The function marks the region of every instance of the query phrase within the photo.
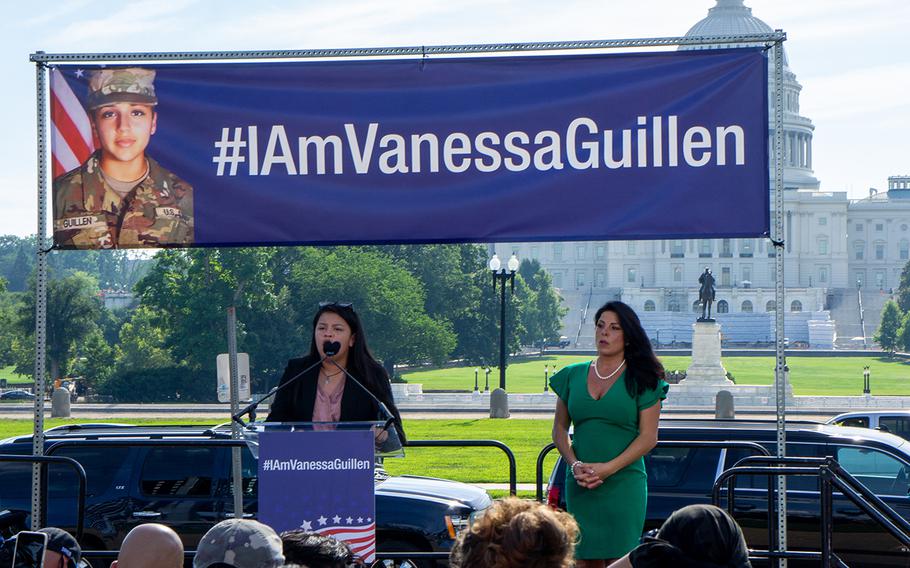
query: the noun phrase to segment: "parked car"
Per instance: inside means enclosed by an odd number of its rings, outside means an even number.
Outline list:
[[[9,390],[0,394],[0,400],[11,401],[31,401],[35,399],[35,395],[33,393],[23,390]]]
[[[835,425],[876,429],[894,434],[906,439],[910,439],[910,410],[867,410],[840,414],[831,419],[826,423]]]
[[[195,549],[201,536],[215,523],[234,516],[230,448],[226,446],[144,445],[138,440],[215,440],[231,438],[229,430],[190,426],[71,425],[47,430],[45,454],[72,457],[85,468],[87,480],[84,549],[117,551],[130,528],[145,522],[158,522],[172,527],[182,538],[187,549]],[[408,476],[392,477],[379,470],[376,476],[377,550],[383,551],[450,551],[457,531],[467,526],[471,518],[491,505],[491,498],[481,488],[448,480]],[[70,468],[54,465],[48,467],[48,524],[75,531],[77,478]],[[0,510],[30,512],[31,464],[0,461]],[[242,458],[244,516],[255,517],[257,510],[257,463],[248,449],[243,447]],[[0,454],[31,454],[31,435],[0,440]],[[439,565],[425,560],[410,562],[413,567],[426,568]],[[113,445],[128,435],[130,445]]]
[[[648,505],[644,531],[659,527],[672,512],[688,504],[710,503],[713,484],[720,474],[744,457],[757,454],[756,450],[734,447],[725,448],[698,446],[703,442],[756,442],[773,454],[776,448],[776,421],[671,420],[660,421],[659,440],[692,442],[684,447],[657,447],[644,458],[648,479]],[[910,445],[903,438],[878,431],[805,422],[788,422],[786,428],[787,454],[791,456],[820,457],[833,456],[847,470],[903,517],[910,520],[910,479]],[[907,566],[910,561],[910,552],[844,496],[834,493],[834,549],[847,565],[868,567]],[[820,551],[820,486],[817,477],[788,477],[788,549]],[[768,549],[767,476],[739,476],[736,482],[735,518],[742,526],[750,548]],[[560,457],[551,475],[547,490],[548,503],[564,508],[565,466]]]
[[[543,344],[543,347],[548,348],[564,348],[569,346],[570,344],[569,338],[566,336],[559,336],[559,338],[546,340]]]

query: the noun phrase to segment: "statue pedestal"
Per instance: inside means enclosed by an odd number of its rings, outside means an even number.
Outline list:
[[[720,324],[712,321],[700,321],[693,324],[692,361],[687,370],[686,378],[680,383],[689,386],[697,386],[727,387],[733,385],[733,382],[726,378],[726,371],[721,362],[721,345]]]

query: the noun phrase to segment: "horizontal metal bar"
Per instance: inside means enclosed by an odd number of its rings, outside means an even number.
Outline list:
[[[338,57],[361,57],[416,56],[491,53],[632,48],[713,45],[731,45],[764,43],[768,45],[786,40],[786,33],[778,29],[776,32],[761,34],[629,39],[480,44],[359,48],[283,50],[235,51],[166,52],[104,53],[51,53],[37,52],[30,55],[30,61],[38,63],[140,61],[254,60],[273,59],[300,59]]]
[[[509,486],[510,495],[517,495],[517,464],[515,456],[511,448],[502,442],[495,440],[410,440],[405,443],[405,447],[490,447],[500,449],[507,457],[509,464]]]

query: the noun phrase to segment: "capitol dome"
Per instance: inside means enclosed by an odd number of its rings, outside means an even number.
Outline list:
[[[820,185],[812,170],[812,140],[814,127],[810,119],[799,114],[799,95],[802,87],[797,81],[795,73],[790,69],[785,48],[783,54],[784,76],[783,86],[784,142],[784,189],[818,189]],[[716,0],[716,5],[708,10],[708,15],[690,28],[685,37],[718,37],[738,35],[752,35],[773,33],[774,29],[763,21],[752,15],[752,9],[746,6],[743,0]],[[693,50],[736,46],[728,44],[724,45],[693,45],[681,46],[679,50]],[[773,67],[769,66],[769,88],[773,89]],[[773,105],[773,95],[768,101]]]
[[[686,37],[706,36],[746,35],[772,33],[773,29],[759,18],[752,16],[752,10],[744,5],[743,0],[718,0],[717,5],[709,10],[708,16],[697,23],[686,33]]]

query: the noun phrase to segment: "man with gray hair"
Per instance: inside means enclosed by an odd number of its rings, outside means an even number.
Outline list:
[[[111,568],[182,568],[184,561],[184,547],[177,533],[167,526],[154,523],[149,523],[135,526],[126,536],[121,546],[117,559],[111,564]]]

